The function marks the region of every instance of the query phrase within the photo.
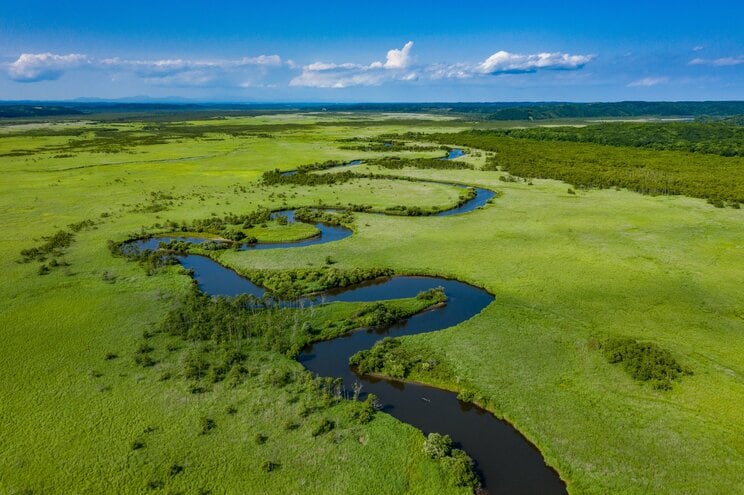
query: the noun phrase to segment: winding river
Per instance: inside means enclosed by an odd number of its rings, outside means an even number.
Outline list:
[[[385,412],[428,433],[437,432],[450,435],[458,447],[463,449],[473,458],[484,489],[490,494],[564,494],[566,489],[556,472],[546,465],[539,451],[513,427],[480,407],[458,400],[455,393],[427,386],[356,374],[349,366],[349,358],[359,350],[368,349],[385,336],[413,335],[451,327],[478,315],[495,298],[483,289],[458,281],[435,277],[411,276],[396,276],[329,291],[306,299],[310,305],[336,301],[353,302],[371,302],[388,299],[415,297],[419,292],[442,286],[447,296],[446,305],[425,311],[385,329],[364,329],[327,341],[316,343],[303,350],[298,359],[307,369],[319,375],[342,378],[348,389],[356,382],[362,383],[362,397],[369,393],[377,395]],[[200,290],[211,295],[233,296],[246,293],[261,297],[266,290],[205,256],[186,255],[179,257],[182,266],[193,271],[193,276]],[[321,235],[300,242],[256,244],[245,249],[270,249],[293,248],[337,241],[351,235],[351,230],[341,227],[316,224]],[[483,206],[494,195],[493,191],[476,188],[476,196],[465,204],[437,214],[443,216],[465,213]],[[200,244],[206,239],[181,237],[162,237],[136,241],[134,245],[141,249],[157,249],[159,242],[180,239]],[[293,209],[277,213],[287,215],[290,222],[294,221]],[[447,158],[462,156],[451,151]]]

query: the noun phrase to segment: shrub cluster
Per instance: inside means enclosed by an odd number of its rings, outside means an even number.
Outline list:
[[[83,230],[91,229],[96,226],[96,222],[90,219],[86,219],[81,221],[72,223],[67,226],[73,232],[79,232]]]
[[[134,245],[127,241],[118,243],[108,240],[108,247],[110,252],[116,256],[120,255],[137,262],[144,268],[148,276],[153,275],[164,267],[178,264],[178,259],[168,252],[148,250],[140,250]]]
[[[312,268],[276,271],[264,270],[252,270],[242,273],[255,283],[267,288],[274,294],[283,299],[293,299],[303,294],[315,292],[357,284],[364,281],[393,275],[393,270],[385,268],[365,268],[341,269],[329,266],[317,269]]]
[[[423,449],[425,454],[430,458],[439,460],[449,482],[454,486],[467,487],[474,489],[478,488],[480,484],[478,478],[473,469],[474,464],[471,458],[463,451],[459,449],[453,448],[453,443],[451,439],[448,435],[441,435],[438,433],[430,433],[424,443]]]
[[[172,231],[210,233],[221,235],[226,238],[231,239],[234,232],[239,231],[236,226],[246,229],[271,221],[271,211],[264,207],[259,207],[255,211],[242,215],[228,214],[221,217],[213,216],[203,219],[196,219],[189,223],[183,222],[167,221],[165,226]]]
[[[402,309],[395,307],[391,307],[381,302],[377,302],[367,305],[357,312],[355,316],[361,326],[374,328],[390,326],[407,316]]]
[[[31,248],[23,249],[20,253],[24,262],[37,261],[41,262],[46,260],[48,256],[62,256],[63,250],[71,245],[74,239],[74,233],[69,231],[61,230],[50,236],[42,237],[43,241],[40,245]]]
[[[303,207],[295,210],[295,220],[306,223],[321,223],[334,226],[349,225],[353,223],[354,217],[350,211],[345,211],[331,212],[313,208]]]
[[[377,397],[373,394],[369,394],[364,401],[354,401],[349,417],[352,421],[361,424],[367,424],[373,420],[379,405]]]
[[[388,139],[384,138],[373,140],[367,140],[363,138],[351,138],[338,140],[341,142],[350,143],[339,146],[339,149],[350,150],[356,150],[368,152],[390,152],[413,151],[426,151],[447,150],[447,146],[419,145],[393,139]]]
[[[668,350],[659,347],[653,343],[641,342],[628,338],[609,338],[601,344],[601,350],[608,362],[612,364],[619,363],[628,374],[635,380],[652,383],[655,388],[663,390],[671,389],[672,382],[679,379],[684,375],[691,375],[692,371],[678,363]]]
[[[439,158],[403,158],[395,156],[367,160],[369,165],[376,165],[388,169],[416,168],[423,169],[474,169],[473,165],[467,162],[458,160],[447,160]]]
[[[165,333],[193,341],[210,341],[215,343],[238,342],[250,341],[252,349],[272,350],[285,354],[294,349],[298,350],[308,342],[312,334],[309,327],[296,324],[293,314],[249,295],[244,295],[234,298],[212,297],[197,291],[193,291],[168,313],[161,327]],[[230,351],[225,356],[221,374],[226,374],[232,366],[242,360],[242,354],[238,351]],[[194,365],[195,373],[200,373],[200,365]]]
[[[432,300],[437,303],[441,303],[446,302],[447,298],[443,287],[437,287],[423,291],[422,291],[417,294],[416,298],[420,300]]]
[[[344,162],[332,160],[330,160],[323,162],[317,162],[309,164],[304,164],[299,166],[298,170],[307,172],[313,170],[324,170],[337,167],[346,165],[346,163]]]
[[[345,171],[337,173],[331,173],[321,174],[309,173],[309,169],[302,168],[293,174],[288,174],[284,173],[278,169],[264,172],[262,176],[262,183],[265,185],[272,185],[289,184],[307,186],[313,186],[341,184],[360,177],[352,171]]]
[[[158,243],[158,250],[168,251],[176,253],[187,253],[194,244],[188,241],[177,239],[172,239],[168,241],[162,241]]]
[[[329,432],[333,430],[336,426],[334,422],[327,418],[322,418],[313,428],[311,431],[312,436],[316,437]]]
[[[446,374],[446,370],[442,369],[441,363],[432,357],[412,353],[401,347],[401,343],[399,339],[387,337],[377,343],[370,349],[357,352],[350,358],[349,362],[360,374],[379,373],[396,378],[408,378],[412,372],[439,373]]]

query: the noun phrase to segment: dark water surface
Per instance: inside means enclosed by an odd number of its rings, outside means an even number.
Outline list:
[[[310,304],[338,301],[351,302],[367,302],[416,296],[419,292],[442,286],[448,298],[446,305],[423,312],[393,326],[382,330],[362,330],[328,341],[316,343],[303,350],[298,359],[306,368],[319,375],[343,378],[346,389],[351,389],[356,381],[362,384],[362,397],[369,393],[377,394],[385,412],[428,433],[437,432],[450,435],[457,445],[473,457],[485,488],[492,494],[566,494],[565,487],[554,471],[546,466],[538,450],[510,425],[477,406],[459,401],[454,393],[426,386],[358,375],[349,367],[348,360],[354,353],[371,347],[384,336],[413,335],[451,327],[476,315],[493,301],[493,296],[481,289],[462,282],[434,277],[401,276],[367,282],[359,285],[327,292],[320,296],[304,301]],[[199,255],[188,255],[180,258],[183,266],[194,271],[194,277],[200,289],[210,295],[233,296],[246,293],[261,297],[265,290],[210,259]]]
[[[419,292],[442,286],[447,296],[446,305],[428,310],[386,329],[362,330],[328,341],[312,344],[300,354],[299,360],[306,368],[319,375],[342,378],[348,390],[357,382],[362,384],[362,396],[372,393],[378,396],[385,412],[428,433],[433,432],[450,435],[458,447],[464,449],[476,462],[476,469],[486,490],[492,494],[565,494],[567,490],[555,471],[546,466],[540,452],[510,425],[477,406],[459,401],[454,393],[422,385],[357,375],[348,365],[349,358],[360,350],[368,349],[385,336],[413,335],[452,327],[478,314],[493,301],[494,297],[484,290],[462,282],[434,277],[399,276],[375,280],[306,298],[304,304],[319,304],[336,301],[353,302],[370,302],[388,299],[415,297]],[[178,257],[181,264],[192,272],[199,289],[210,295],[233,296],[245,293],[260,297],[267,291],[233,271],[204,256],[186,255]],[[250,246],[244,245],[242,249],[264,249],[293,248],[336,241],[352,235],[352,230],[316,223],[321,235],[298,242],[268,243]],[[469,212],[484,205],[496,193],[476,187],[476,197],[461,206],[438,214],[444,216]],[[206,239],[181,237],[162,237],[136,241],[131,246],[141,249],[157,249],[159,242],[177,239],[200,243]],[[273,213],[286,215],[294,223],[294,210]],[[462,156],[462,150],[451,150],[447,158]]]
[[[449,160],[457,158],[465,155],[464,151],[460,149],[451,149],[448,153],[446,157],[443,159]]]
[[[475,197],[462,205],[458,207],[443,211],[433,216],[448,216],[455,215],[472,211],[484,206],[489,200],[496,196],[496,192],[486,189],[475,187],[476,195]],[[460,187],[468,187],[457,184],[450,184]]]
[[[240,250],[263,250],[270,249],[300,247],[333,242],[343,239],[352,235],[353,231],[345,227],[328,225],[321,223],[316,223],[315,227],[319,230],[319,234],[310,238],[296,241],[284,242],[274,242],[250,244],[241,244]],[[130,245],[140,250],[154,250],[158,248],[160,242],[168,242],[174,240],[180,240],[197,244],[201,244],[212,239],[180,236],[161,236],[133,241]],[[285,215],[290,223],[295,222],[294,210],[285,210],[272,213],[272,219],[279,215]]]
[[[259,250],[283,248],[293,248],[327,243],[341,240],[352,235],[352,230],[341,226],[333,226],[316,222],[315,227],[319,230],[319,234],[313,237],[298,241],[286,242],[247,244],[242,244],[239,250]],[[476,196],[459,207],[454,208],[437,213],[431,216],[449,216],[469,212],[484,206],[489,200],[495,196],[495,191],[475,187]],[[141,250],[157,250],[160,242],[166,242],[177,240],[199,244],[209,241],[220,242],[213,239],[183,236],[160,236],[132,241],[130,245]],[[295,221],[294,210],[284,210],[272,213],[272,219],[280,214],[286,216],[291,224]],[[460,184],[450,183],[450,185],[458,187],[469,187]]]

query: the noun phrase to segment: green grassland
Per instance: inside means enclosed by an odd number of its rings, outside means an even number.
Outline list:
[[[289,169],[312,160],[351,159],[354,154],[337,150],[329,138],[338,132],[332,127],[322,139],[315,130],[264,143],[246,137],[243,152],[199,159],[193,156],[213,154],[217,149],[234,151],[235,145],[216,141],[134,147],[134,157],[84,152],[75,157],[53,158],[47,153],[2,158],[2,263],[8,282],[2,289],[3,374],[7,377],[0,402],[1,433],[0,492],[95,492],[143,492],[150,482],[164,482],[163,492],[210,490],[214,493],[277,492],[339,493],[462,492],[447,486],[437,464],[423,456],[421,433],[383,414],[366,426],[337,427],[338,437],[314,438],[308,433],[313,417],[303,429],[285,430],[284,423],[299,419],[297,409],[274,390],[249,381],[243,388],[192,396],[183,382],[159,382],[159,369],[144,369],[133,362],[134,352],[144,332],[154,330],[174,301],[189,290],[192,282],[175,267],[149,278],[138,265],[110,255],[106,242],[159,229],[152,226],[168,219],[189,221],[217,214],[251,212],[259,206],[281,208],[285,205],[344,204],[360,200],[379,207],[395,204],[429,207],[456,203],[459,191],[449,186],[429,187],[413,182],[359,180],[342,186],[324,187],[309,191],[291,187],[258,190],[254,182],[264,170],[277,167]],[[36,275],[38,262],[20,263],[20,250],[39,244],[38,239],[87,218],[97,223],[94,228],[79,232],[61,260],[68,263],[45,276]],[[56,138],[33,137],[20,140],[14,136],[12,144],[1,140],[4,149],[43,147]],[[213,416],[219,426],[209,435],[198,435],[202,415]],[[273,366],[297,371],[302,367],[289,358],[272,355]],[[307,226],[290,226],[272,240],[287,240]],[[283,465],[268,475],[260,467],[267,458]],[[265,446],[255,447],[252,437],[260,432],[270,437]],[[144,435],[147,448],[133,451],[130,445]],[[184,466],[182,474],[168,476],[173,463]],[[161,192],[174,199],[153,200],[153,192]],[[239,409],[233,417],[224,413],[233,404]],[[327,412],[340,417],[344,404]],[[119,359],[106,361],[106,353],[118,354]]]
[[[285,225],[281,225],[275,221],[270,221],[257,226],[253,226],[249,229],[239,228],[241,226],[235,226],[237,230],[241,232],[245,235],[253,236],[259,243],[265,243],[288,242],[302,240],[318,235],[320,231],[313,226],[308,224],[297,222]],[[164,237],[175,237],[182,236],[215,240],[224,240],[222,237],[216,234],[201,232],[186,231],[163,232]]]
[[[157,225],[267,208],[325,205],[369,204],[380,209],[399,204],[429,208],[455,204],[460,190],[444,184],[359,178],[340,184],[306,187],[283,185],[265,187],[257,183],[263,171],[315,162],[377,157],[384,154],[341,149],[342,139],[409,132],[414,124],[392,120],[365,127],[359,116],[280,115],[187,123],[192,126],[214,125],[220,132],[178,137],[161,144],[132,144],[115,153],[49,150],[86,137],[32,135],[16,129],[0,139],[0,216],[5,234],[0,239],[0,255],[7,282],[0,288],[3,385],[0,392],[0,491],[11,493],[111,492],[264,493],[457,493],[438,464],[422,454],[422,433],[382,413],[365,425],[345,420],[350,401],[341,401],[303,420],[299,412],[306,391],[266,384],[263,371],[234,390],[219,384],[204,394],[191,394],[184,379],[160,380],[161,372],[182,362],[184,349],[167,352],[164,336],[153,337],[159,362],[149,369],[134,364],[133,355],[145,332],[156,330],[171,307],[191,289],[191,281],[175,266],[148,277],[139,265],[111,255],[106,242],[163,230]],[[744,291],[744,212],[681,196],[646,196],[624,190],[587,188],[570,195],[567,184],[549,179],[504,183],[501,171],[483,170],[488,157],[477,152],[467,158],[474,170],[383,169],[366,165],[354,170],[470,184],[498,190],[499,198],[479,211],[455,217],[399,217],[355,212],[355,235],[335,243],[290,250],[212,253],[222,263],[239,271],[320,268],[331,254],[338,269],[390,267],[400,273],[435,274],[474,283],[494,293],[497,299],[478,316],[452,329],[402,339],[404,349],[438,357],[451,374],[417,374],[411,378],[465,392],[524,433],[567,482],[570,493],[741,493],[741,473],[744,468]],[[608,337],[627,337],[656,343],[693,371],[664,392],[637,381],[606,361],[596,343]],[[89,218],[96,226],[81,230],[60,260],[70,264],[37,276],[38,262],[19,263],[21,250],[39,244],[38,239]],[[300,364],[273,352],[250,358],[274,370],[300,373]],[[314,437],[309,432],[325,416],[339,425],[331,433]],[[224,133],[225,124],[272,134],[272,138]],[[427,132],[454,132],[462,127],[422,120]],[[140,133],[144,123],[105,123]],[[202,436],[199,425],[205,415],[217,426]],[[432,151],[399,153],[411,157],[441,156]],[[276,226],[274,240],[297,235]],[[268,473],[262,468],[267,460],[282,466]],[[352,311],[341,306],[320,311]]]

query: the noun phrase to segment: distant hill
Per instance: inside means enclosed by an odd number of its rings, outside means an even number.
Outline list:
[[[664,117],[687,116],[691,117],[706,116],[730,116],[744,113],[744,101],[676,102],[637,102],[630,101],[613,103],[569,103],[521,106],[499,109],[486,113],[485,118],[489,120],[539,120],[569,118],[596,118],[609,117],[613,118],[634,117]]]
[[[693,117],[706,116],[725,117],[744,114],[744,101],[669,102],[657,102],[627,101],[626,102],[598,103],[530,102],[407,103],[389,103],[325,104],[326,109],[330,111],[380,111],[403,112],[421,112],[467,114],[487,120],[539,120],[571,118],[676,117]]]
[[[34,105],[6,105],[0,104],[0,118],[11,118],[34,117],[52,116],[79,115],[85,113],[78,109],[62,106]]]
[[[0,102],[0,118],[38,117],[89,114],[148,112],[206,112],[210,111],[249,112],[301,112],[305,111],[324,112],[350,111],[371,112],[423,112],[464,116],[481,120],[503,121],[522,120],[540,120],[574,118],[701,117],[723,118],[744,114],[744,101],[668,102],[654,102],[632,101],[608,103],[523,102],[455,102],[416,103],[205,103],[174,101],[152,101],[134,102],[122,101],[13,102]]]

